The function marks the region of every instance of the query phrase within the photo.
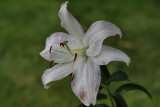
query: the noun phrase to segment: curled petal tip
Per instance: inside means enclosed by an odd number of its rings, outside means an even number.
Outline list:
[[[126,63],[127,66],[129,66],[130,62],[130,58]]]
[[[66,1],[65,3],[64,1],[64,4],[68,4],[69,2],[70,1]]]
[[[44,88],[47,89],[51,86],[45,85],[44,84]]]
[[[61,9],[62,7],[66,8],[68,3],[70,2],[67,1],[63,3],[62,2]]]
[[[125,61],[123,62],[125,62],[128,67],[130,63],[130,58],[126,55]]]
[[[120,31],[119,37],[122,38],[122,33]]]
[[[120,29],[121,28],[116,29],[119,31],[117,31],[120,38],[122,38],[122,33]]]

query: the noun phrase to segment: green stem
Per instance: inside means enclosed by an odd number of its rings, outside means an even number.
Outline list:
[[[112,98],[112,95],[108,87],[108,85],[106,85],[106,88],[109,94],[110,99],[112,106],[113,107],[114,107],[114,102]]]

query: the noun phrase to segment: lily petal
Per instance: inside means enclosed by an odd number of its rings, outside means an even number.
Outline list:
[[[70,57],[73,57],[69,54],[61,53],[64,52],[68,53],[67,52],[64,48],[60,47],[60,43],[64,42],[65,41],[69,41],[69,43],[72,42],[71,36],[65,33],[59,32],[58,33],[54,33],[46,39],[46,44],[45,48],[40,54],[42,57],[49,61],[55,60],[53,61],[57,62],[61,61],[60,63],[72,61],[70,60],[72,60],[74,59]],[[74,44],[73,42],[72,44]],[[66,60],[67,59],[69,60]]]
[[[100,65],[105,65],[112,61],[122,61],[126,63],[127,65],[128,66],[130,62],[130,59],[126,54],[119,50],[108,46],[104,46],[103,44],[101,52],[98,56],[94,57],[96,62]]]
[[[83,43],[84,44],[86,45],[84,46],[89,46],[89,47],[86,52],[87,55],[90,56],[95,56],[99,54],[101,50],[102,46],[102,44],[104,40],[105,39],[110,36],[119,35],[120,35],[120,37],[122,36],[121,32],[119,28],[113,24],[109,22],[103,21],[98,21],[94,23],[93,23],[87,32],[84,38]]]
[[[46,89],[50,87],[45,84],[47,84],[52,81],[60,80],[61,79],[67,76],[73,72],[73,62],[71,62],[69,63],[58,64],[51,68],[52,69],[47,69],[42,76],[42,82],[44,85],[44,86]]]
[[[81,101],[84,105],[89,106],[91,104],[95,105],[96,103],[96,99],[99,88],[101,78],[100,73],[100,69],[98,65],[94,62],[89,59],[87,60],[89,61],[84,61],[86,60],[88,59],[86,59],[84,60],[80,60],[82,61],[77,62],[77,65],[79,65],[76,69],[74,73],[74,78],[71,84],[72,88],[73,91],[76,95]]]
[[[66,8],[68,3],[68,1],[64,3],[61,5],[60,11],[59,9],[59,14],[58,14],[61,20],[61,26],[67,30],[71,36],[75,37],[79,39],[81,41],[84,36],[84,33],[83,29],[76,19],[72,15]]]

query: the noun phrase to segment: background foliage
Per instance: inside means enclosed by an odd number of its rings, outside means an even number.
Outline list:
[[[44,48],[46,37],[55,32],[66,32],[60,25],[60,20],[58,17],[58,13],[61,4],[65,0],[0,0],[0,85],[0,107],[8,107],[12,106],[17,107],[25,106],[23,107],[58,107],[76,107],[80,102],[73,93],[70,87],[70,76],[59,81],[50,83],[52,87],[47,90],[44,89],[40,79],[45,69],[49,68],[49,62],[45,61],[39,54]],[[84,0],[69,0],[68,8],[81,24],[86,32],[92,23],[99,20],[105,20],[114,23],[122,30],[123,38],[119,40],[119,37],[111,37],[105,40],[104,44],[120,49],[129,55],[131,59],[130,67],[127,67],[123,62],[112,62],[107,65],[110,71],[114,72],[118,70],[122,70],[126,72],[132,82],[140,84],[148,89],[152,95],[153,99],[153,102],[143,93],[136,91],[125,94],[124,97],[129,107],[135,107],[139,104],[139,107],[156,107],[160,106],[159,101],[160,91],[160,84],[159,80],[160,76],[160,41],[160,16],[159,12],[160,8],[160,4],[159,0]],[[104,102],[110,104],[109,100],[104,100],[98,103]],[[112,86],[113,89],[118,86],[113,83]]]

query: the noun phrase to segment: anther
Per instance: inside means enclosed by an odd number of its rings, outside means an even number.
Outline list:
[[[71,82],[72,82],[74,78],[74,73],[72,76]]]
[[[64,47],[64,43],[60,43],[60,47]]]
[[[52,63],[55,61],[53,60],[51,61],[50,62],[50,69],[52,67]]]
[[[75,61],[77,57],[77,53],[75,53],[74,61]]]
[[[63,43],[60,43],[60,47],[64,47],[66,43],[67,45],[68,41],[64,41]]]
[[[52,46],[51,46],[49,51],[51,55]]]
[[[67,41],[62,42],[65,44],[66,44],[69,42]]]

